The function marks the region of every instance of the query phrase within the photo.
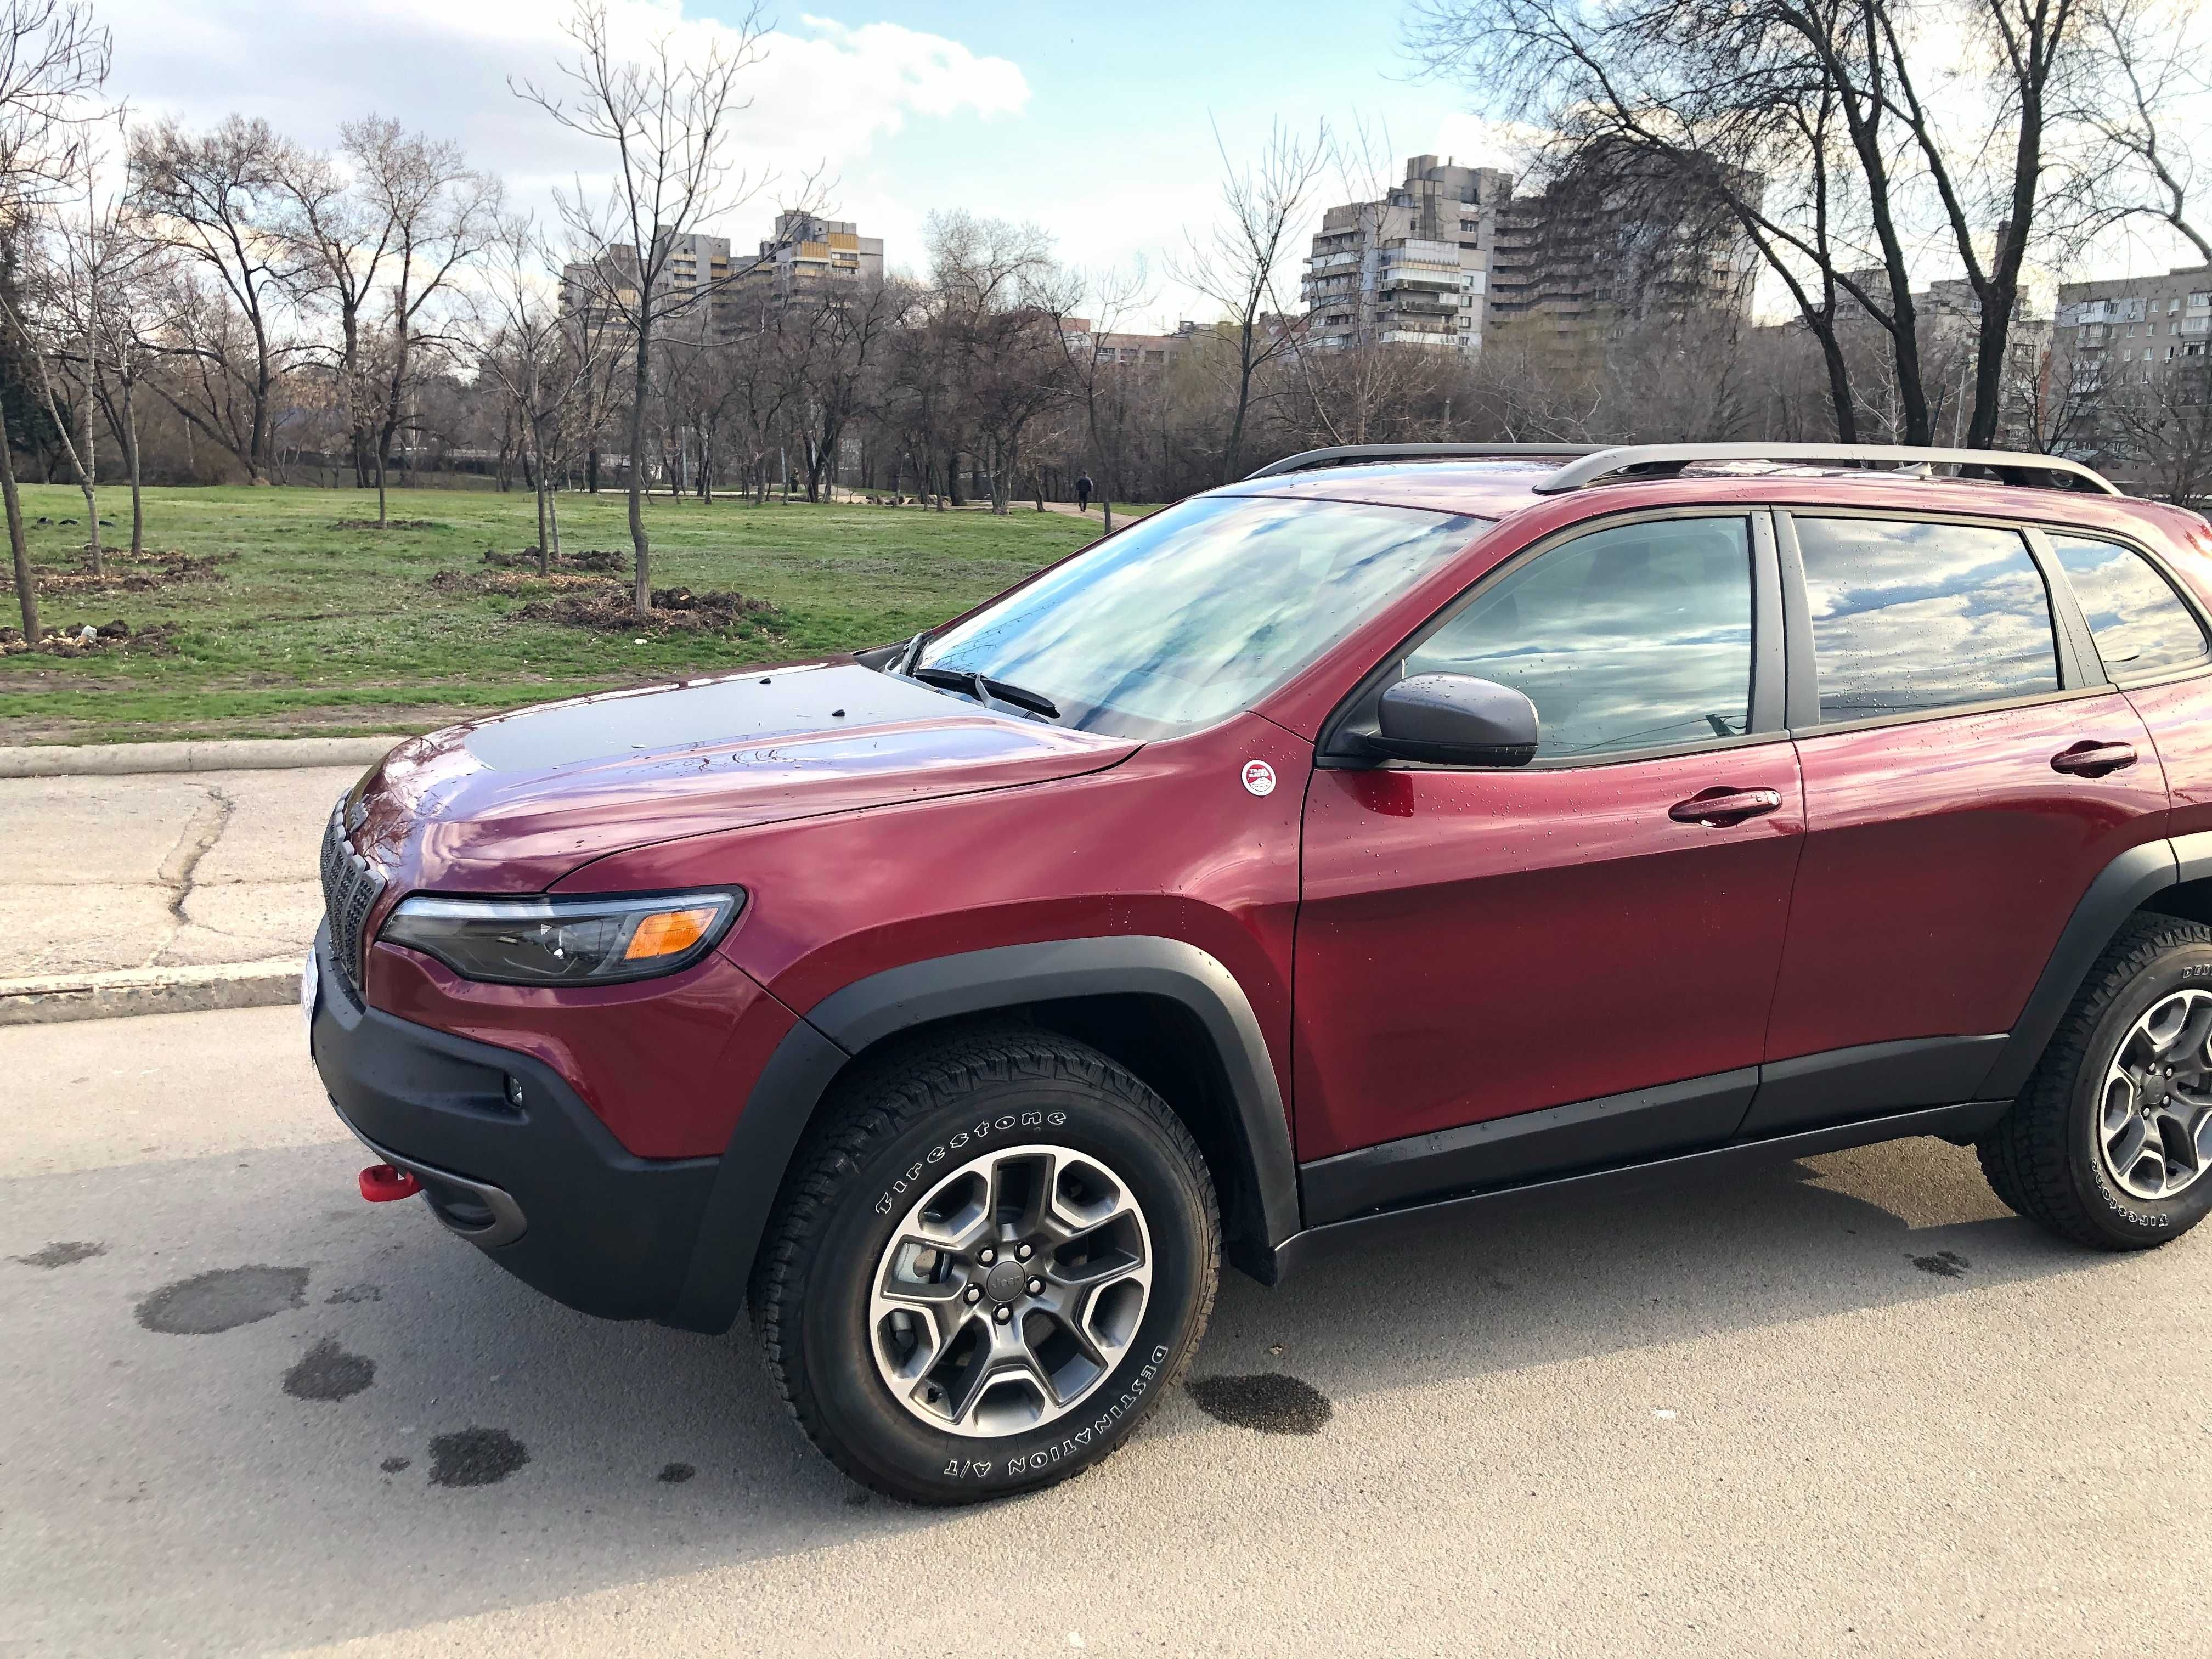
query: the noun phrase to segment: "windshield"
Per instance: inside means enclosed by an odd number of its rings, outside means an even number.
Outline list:
[[[1272,497],[1205,496],[1161,511],[927,641],[915,665],[979,674],[1049,698],[1065,726],[1135,738],[1166,737],[1212,723],[1251,706],[1388,602],[1466,545],[1480,520],[1423,509]]]

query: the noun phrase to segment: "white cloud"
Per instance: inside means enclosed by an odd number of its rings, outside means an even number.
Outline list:
[[[590,184],[606,163],[599,146],[563,130],[509,90],[509,82],[532,82],[557,95],[563,89],[558,65],[574,52],[562,28],[569,13],[555,0],[386,0],[368,9],[349,0],[246,0],[188,9],[168,0],[102,0],[101,18],[113,27],[118,48],[112,89],[131,99],[139,115],[171,114],[200,125],[234,112],[265,117],[281,131],[312,145],[331,144],[341,119],[374,111],[435,135],[459,138],[477,164],[502,173],[523,200],[542,204],[546,189],[580,173]],[[810,16],[762,40],[760,61],[744,78],[750,104],[732,123],[735,152],[751,173],[798,179],[825,166],[833,177],[915,120],[1018,116],[1030,95],[1020,68],[1005,58],[979,54],[958,41],[885,22],[854,27]],[[734,31],[716,19],[685,16],[680,0],[614,0],[609,29],[618,48],[639,52],[664,34],[679,57],[735,45]],[[750,228],[727,228],[741,241]]]

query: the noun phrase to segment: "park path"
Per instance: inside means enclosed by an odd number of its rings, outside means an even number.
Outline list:
[[[362,771],[348,766],[179,774],[0,779],[0,852],[8,876],[0,884],[0,981],[132,969],[201,967],[303,957],[319,920],[319,842],[333,802]]]

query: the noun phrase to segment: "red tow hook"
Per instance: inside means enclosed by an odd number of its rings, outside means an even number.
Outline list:
[[[361,1194],[364,1200],[374,1203],[395,1201],[413,1196],[421,1190],[420,1182],[413,1174],[386,1164],[380,1164],[362,1169],[358,1176]]]

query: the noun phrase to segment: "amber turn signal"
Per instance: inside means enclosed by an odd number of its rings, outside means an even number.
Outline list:
[[[689,950],[702,938],[717,918],[718,909],[710,906],[652,914],[640,920],[624,953],[625,961],[647,960]]]

